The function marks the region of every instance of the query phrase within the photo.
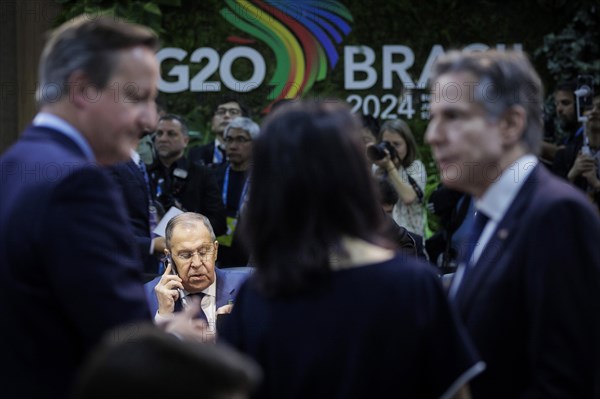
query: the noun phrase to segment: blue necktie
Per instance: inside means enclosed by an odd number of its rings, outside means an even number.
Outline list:
[[[146,186],[146,191],[148,198],[149,216],[148,214],[149,221],[150,233],[153,238],[155,236],[153,232],[158,223],[158,217],[156,207],[155,207],[150,194],[151,190],[150,185],[149,178],[146,167],[143,161],[140,159],[137,164],[138,167],[144,178]]]
[[[218,164],[223,163],[225,151],[220,146],[215,144],[213,158],[213,163]]]
[[[479,210],[477,210],[475,214],[472,227],[468,238],[464,260],[465,264],[465,274],[468,270],[472,265],[471,258],[475,249],[479,242],[481,234],[486,225],[489,220],[489,218],[486,214]]]

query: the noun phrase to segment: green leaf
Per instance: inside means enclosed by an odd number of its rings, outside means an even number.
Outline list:
[[[162,13],[159,7],[155,4],[148,2],[149,3],[145,3],[143,7],[144,11],[153,14],[157,16],[162,16]]]

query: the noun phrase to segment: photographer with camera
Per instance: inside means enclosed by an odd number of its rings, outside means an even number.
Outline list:
[[[220,235],[226,232],[226,225],[224,208],[219,195],[219,191],[215,176],[209,168],[188,161],[184,155],[184,149],[189,141],[188,128],[184,120],[178,116],[171,113],[160,118],[155,133],[155,144],[157,159],[148,169],[152,189],[157,199],[166,211],[173,206],[181,210],[199,213],[207,217],[210,221],[216,234]]]
[[[416,142],[408,125],[402,120],[397,119],[385,121],[380,130],[380,143],[367,146],[367,156],[378,167],[376,174],[387,178],[397,192],[399,199],[393,208],[392,215],[395,222],[406,228],[409,232],[424,236],[425,213],[424,204],[424,191],[427,177],[424,165],[418,158]]]

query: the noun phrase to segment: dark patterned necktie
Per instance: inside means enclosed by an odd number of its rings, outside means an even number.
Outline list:
[[[202,302],[202,300],[206,294],[201,292],[200,293],[190,294],[189,293],[188,298],[198,298],[199,301]],[[200,307],[200,309],[198,313],[197,318],[202,319],[206,321],[208,321],[206,315],[202,309],[202,307]]]
[[[191,300],[195,297],[199,298],[200,304],[201,304],[203,298],[206,294],[201,292],[201,293],[190,294],[186,295],[183,299],[180,299],[175,302],[174,308],[174,312],[178,312],[182,311],[185,303],[186,306],[189,305]],[[201,307],[196,317],[204,320],[208,322],[206,315]]]

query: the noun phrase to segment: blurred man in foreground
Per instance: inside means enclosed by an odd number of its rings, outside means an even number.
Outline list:
[[[540,79],[523,53],[490,51],[483,53],[452,53],[439,60],[433,71],[431,117],[425,139],[431,146],[445,185],[474,195],[476,211],[465,257],[452,282],[450,295],[488,368],[471,382],[473,398],[594,398],[599,396],[600,358],[600,245],[600,220],[584,196],[565,182],[549,173],[536,158],[542,132],[542,89]]]

